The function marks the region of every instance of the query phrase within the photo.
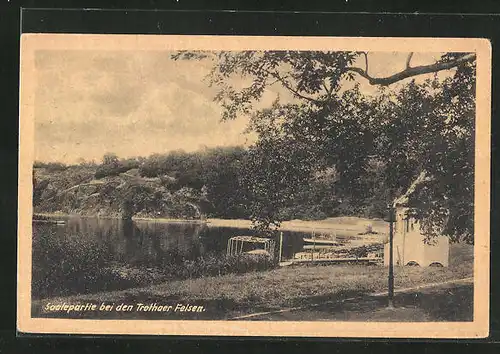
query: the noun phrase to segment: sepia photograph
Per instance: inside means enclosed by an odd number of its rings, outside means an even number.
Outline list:
[[[206,335],[330,337],[478,338],[488,336],[489,252],[490,105],[491,47],[484,39],[283,37],[32,34],[22,36],[21,52],[18,259],[18,330],[30,333]]]

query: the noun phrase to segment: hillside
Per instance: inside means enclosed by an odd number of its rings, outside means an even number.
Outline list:
[[[341,183],[335,169],[318,166],[301,172],[302,165],[296,164],[298,171],[276,162],[268,163],[267,157],[241,147],[207,149],[191,153],[180,151],[152,155],[148,157],[119,158],[113,154],[106,154],[100,164],[83,162],[76,165],[67,165],[51,162],[35,162],[33,177],[34,190],[33,201],[35,213],[51,213],[58,212],[92,216],[164,218],[199,218],[202,214],[211,218],[249,220],[261,217],[270,217],[282,221],[298,219],[303,220],[322,220],[329,217],[350,216],[373,218],[384,217],[389,193],[381,182],[380,165],[369,165],[367,171],[359,179],[358,188],[353,191]]]
[[[118,174],[99,178],[95,177],[97,168],[92,166],[70,166],[59,169],[44,167],[35,167],[33,175],[34,185],[34,191],[33,200],[35,213],[50,213],[59,212],[72,214],[105,216],[110,217],[129,217],[133,216],[150,217],[183,218],[199,218],[203,201],[200,192],[188,187],[172,188],[169,184],[175,183],[175,178],[167,176],[150,178],[140,176],[137,169],[131,169]]]

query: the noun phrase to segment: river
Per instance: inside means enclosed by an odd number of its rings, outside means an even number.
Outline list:
[[[58,220],[64,220],[65,224],[33,223],[33,232],[35,236],[40,233],[49,232],[57,238],[64,238],[75,234],[93,241],[96,241],[112,251],[116,257],[126,263],[163,258],[162,255],[175,253],[185,259],[195,259],[204,254],[225,254],[229,238],[239,235],[254,235],[254,231],[250,229],[227,227],[214,227],[201,224],[185,222],[126,221],[128,220],[73,216],[57,217]],[[303,247],[303,237],[309,237],[312,233],[302,232],[283,231],[283,251],[282,255],[284,259],[292,257],[294,253],[299,252]],[[279,235],[276,235],[276,250],[278,250],[279,240]]]

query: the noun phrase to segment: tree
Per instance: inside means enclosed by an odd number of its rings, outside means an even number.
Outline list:
[[[242,182],[245,176],[242,172],[248,158],[246,149],[242,147],[226,147],[222,148],[207,149],[204,153],[202,159],[202,178],[206,191],[206,198],[211,207],[211,215],[215,217],[232,218],[249,218],[245,207],[247,199],[248,188]]]
[[[390,200],[404,192],[422,172],[430,177],[420,184],[411,199],[419,202],[420,217],[426,220],[429,237],[441,231],[455,239],[473,240],[472,219],[475,73],[475,53],[446,53],[434,64],[411,67],[412,52],[408,56],[405,69],[387,77],[373,77],[368,74],[369,65],[368,54],[364,52],[274,51],[243,51],[239,52],[178,52],[173,59],[202,59],[212,55],[216,62],[208,77],[209,84],[219,89],[215,99],[223,107],[222,120],[228,120],[245,114],[250,118],[249,128],[258,133],[258,141],[250,151],[254,161],[248,165],[254,171],[248,175],[254,185],[252,210],[253,220],[265,227],[279,222],[277,211],[292,200],[295,192],[294,183],[307,183],[312,171],[334,167],[339,176],[335,182],[335,194],[352,199],[353,204],[361,205],[370,198],[369,192],[375,185],[364,178],[372,163],[382,163],[375,175],[388,190],[382,193],[379,180],[377,193]],[[278,98],[271,107],[263,109],[255,107],[266,89],[277,84],[294,98],[285,102]],[[374,97],[364,95],[357,84],[345,85],[348,81],[367,80],[370,84],[385,87],[398,82],[403,86],[395,90],[384,89]],[[404,79],[451,69],[449,77],[442,82],[436,78],[421,84]],[[233,77],[242,77],[248,84],[243,88],[230,84]],[[365,58],[364,69],[357,64],[360,58]]]
[[[250,202],[248,206],[248,213],[256,229],[265,234],[269,234],[280,226],[282,219],[279,215],[280,209],[292,205],[302,186],[306,184],[315,163],[310,146],[287,134],[286,128],[280,128],[272,126],[255,127],[259,133],[259,140],[254,146],[250,148],[243,172],[243,183],[249,191],[250,197]],[[254,122],[273,120],[285,113],[289,114],[294,110],[289,107],[283,107],[276,103],[272,108],[262,111]]]
[[[367,80],[370,84],[375,85],[388,86],[402,80],[420,75],[432,73],[436,73],[443,70],[447,70],[473,62],[476,58],[476,54],[472,53],[448,56],[444,56],[441,60],[433,64],[414,67],[410,67],[411,60],[413,56],[413,52],[409,53],[406,63],[406,68],[403,70],[387,77],[373,77],[368,74],[368,53],[362,52],[365,57],[365,69],[354,67],[349,67],[348,70],[356,73]]]
[[[405,69],[387,77],[373,77],[368,74],[369,65],[368,52],[344,51],[340,52],[328,51],[248,51],[232,52],[180,51],[171,57],[176,60],[183,59],[191,60],[211,57],[216,63],[208,78],[209,85],[219,87],[219,92],[215,99],[224,107],[223,119],[235,118],[238,113],[250,114],[252,108],[252,104],[259,100],[268,86],[278,84],[290,92],[295,98],[321,106],[331,104],[345,79],[353,81],[356,76],[366,79],[371,85],[389,86],[405,79],[455,68],[474,62],[477,56],[473,53],[451,53],[443,56],[440,60],[433,64],[414,67],[410,66],[413,53],[408,54]],[[229,84],[227,79],[234,75],[252,78],[250,85],[239,90]],[[365,68],[354,65],[361,56],[365,58]]]
[[[103,157],[102,164],[105,165],[112,166],[114,167],[118,165],[119,161],[119,159],[117,155],[113,153],[106,153]]]

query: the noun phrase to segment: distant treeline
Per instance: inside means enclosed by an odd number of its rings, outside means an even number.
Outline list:
[[[124,199],[135,204],[133,214],[144,210],[143,214],[166,216],[159,199],[170,200],[171,196],[182,196],[174,200],[178,203],[196,203],[207,217],[251,219],[253,198],[262,198],[255,191],[256,180],[264,171],[250,171],[256,165],[251,163],[255,156],[255,152],[243,147],[220,147],[194,152],[175,151],[164,154],[156,154],[146,157],[120,158],[111,152],[105,155],[100,163],[82,161],[78,164],[46,163],[38,162],[34,164],[35,170],[46,170],[34,177],[35,188],[34,204],[41,206],[37,211],[72,210],[82,209],[79,199],[87,201],[92,195],[100,194],[95,202],[104,208],[124,209]],[[372,217],[383,217],[385,213],[387,194],[383,185],[378,179],[385,166],[380,163],[373,162],[366,174],[362,178],[365,190],[358,191],[355,196],[337,187],[338,175],[334,168],[314,171],[308,178],[308,182],[294,187],[296,191],[293,199],[281,207],[278,213],[280,219],[322,219],[330,216],[353,215]],[[93,189],[85,195],[76,194],[71,196],[54,199],[51,205],[46,203],[59,192],[91,180],[106,182],[105,186],[99,190]],[[117,178],[130,185],[120,194],[113,194]],[[148,184],[135,185],[130,182],[135,177]],[[59,204],[69,204],[67,208],[59,208]],[[53,187],[47,188],[50,183]]]

